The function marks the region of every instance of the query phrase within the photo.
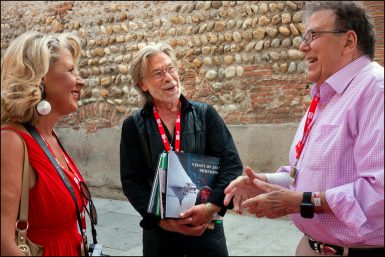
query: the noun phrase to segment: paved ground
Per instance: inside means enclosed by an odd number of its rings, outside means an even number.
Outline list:
[[[302,235],[292,223],[289,219],[279,219],[275,220],[265,219],[258,219],[249,215],[238,215],[229,211],[225,216],[224,225],[229,253],[232,256],[294,256],[297,243]],[[128,201],[112,200],[99,198],[95,198],[94,203],[98,212],[98,224],[96,227],[98,234],[98,239],[99,243],[103,244],[103,253],[115,256],[142,256],[142,230],[139,224],[140,216],[134,209]],[[88,239],[92,242],[92,236],[88,228]]]

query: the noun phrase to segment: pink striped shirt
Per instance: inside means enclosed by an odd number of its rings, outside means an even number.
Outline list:
[[[327,243],[347,246],[367,245],[384,246],[384,68],[375,62],[371,62],[367,56],[362,56],[340,70],[327,79],[320,87],[320,100],[314,118],[314,125],[298,162],[298,174],[295,186],[290,189],[303,192],[326,191],[326,199],[334,214],[315,214],[314,219],[304,219],[298,214],[292,214],[293,223],[304,233],[316,240]],[[306,114],[298,129],[291,147],[289,157],[291,166],[295,161],[295,146],[302,137]],[[312,98],[319,90],[315,84],[311,90]],[[290,167],[286,166],[277,171],[288,171]]]

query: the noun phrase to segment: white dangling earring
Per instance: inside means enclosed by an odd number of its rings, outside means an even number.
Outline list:
[[[42,93],[42,100],[37,104],[36,109],[37,107],[37,112],[41,115],[45,115],[49,114],[51,110],[51,106],[49,102],[45,100],[44,100],[46,96],[45,89],[45,85],[43,81],[41,81],[40,89]]]
[[[43,100],[39,102],[37,106],[37,110],[39,114],[44,115],[45,115],[49,114],[51,110],[51,106],[49,102],[45,100]]]

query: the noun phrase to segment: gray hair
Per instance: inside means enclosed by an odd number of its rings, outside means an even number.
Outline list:
[[[364,8],[359,4],[352,1],[321,1],[317,2],[309,1],[306,5],[305,11],[303,15],[304,21],[305,21],[312,15],[316,12],[323,10],[333,10],[336,16],[335,29],[344,31],[353,30],[357,34],[358,42],[357,41],[358,48],[362,53],[369,56],[373,60],[374,56],[376,39],[373,21],[365,12]]]
[[[144,98],[145,98],[147,102],[152,102],[152,97],[149,92],[143,92],[139,84],[144,78],[144,72],[146,71],[148,59],[153,55],[162,52],[169,56],[174,66],[178,69],[178,62],[175,55],[174,51],[171,46],[162,42],[154,44],[149,44],[143,48],[138,52],[136,54],[131,62],[131,71],[130,69],[133,84],[141,93]]]

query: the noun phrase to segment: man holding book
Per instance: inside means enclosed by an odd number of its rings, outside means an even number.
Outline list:
[[[213,229],[208,229],[216,212],[223,217],[226,211],[223,202],[225,196],[223,191],[231,181],[241,174],[243,167],[231,135],[223,120],[212,106],[199,102],[189,101],[182,95],[175,55],[172,48],[168,45],[163,43],[147,45],[138,52],[131,63],[131,74],[134,84],[142,94],[146,102],[141,110],[125,120],[122,127],[120,151],[122,188],[129,201],[143,218],[140,224],[143,229],[143,252],[144,256],[153,255],[219,255],[224,256],[228,254],[222,221],[216,222]],[[147,212],[156,170],[159,170],[158,161],[162,152],[171,153],[171,151],[205,155],[220,158],[220,165],[212,192],[206,203],[197,205],[180,214],[179,218],[168,219]],[[189,184],[188,189],[194,191],[193,185]]]

